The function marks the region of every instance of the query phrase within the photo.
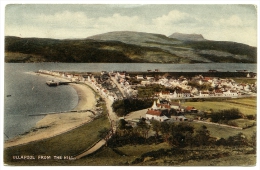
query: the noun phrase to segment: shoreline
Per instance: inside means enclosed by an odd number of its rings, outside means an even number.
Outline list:
[[[62,113],[49,114],[45,116],[35,124],[35,125],[30,131],[30,132],[13,138],[4,142],[4,148],[12,147],[13,146],[26,144],[35,141],[37,141],[53,137],[66,132],[74,129],[88,122],[92,121],[92,113],[88,111],[84,112],[60,112]],[[95,110],[96,98],[94,92],[88,86],[80,84],[70,84],[70,86],[76,90],[78,97],[78,101],[77,105],[72,110]],[[59,77],[39,74],[36,75],[40,76],[51,77],[55,79],[63,80],[67,80]],[[37,73],[28,73],[35,75]]]

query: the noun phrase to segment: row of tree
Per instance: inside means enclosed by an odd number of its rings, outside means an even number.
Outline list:
[[[210,115],[210,117],[212,122],[216,122],[216,123],[224,120],[227,121],[236,119],[243,118],[243,114],[241,113],[239,109],[235,108],[231,108],[233,109],[218,110],[220,111],[212,112]]]
[[[161,136],[165,142],[172,146],[181,146],[181,147],[189,145],[192,146],[195,144],[200,145],[207,145],[210,139],[210,133],[207,129],[207,127],[203,125],[198,129],[194,130],[196,129],[189,123],[185,122],[177,123],[161,122],[155,120],[151,121],[153,132],[154,130],[156,135],[158,138],[160,133],[162,135]]]
[[[115,101],[112,105],[114,111],[119,117],[124,116],[131,112],[135,111],[140,110],[151,107],[153,102],[153,100],[148,100],[132,99],[125,99],[123,100],[119,100]]]

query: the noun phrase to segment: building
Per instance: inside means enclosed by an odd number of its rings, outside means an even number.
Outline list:
[[[171,108],[169,104],[161,104],[159,100],[157,100],[157,103],[155,100],[151,108],[147,110],[146,115],[146,119],[150,120],[154,120],[163,121],[169,120],[169,118],[162,112],[165,110],[169,111]]]
[[[191,113],[197,113],[198,112],[196,108],[195,110],[195,107],[191,106],[187,106],[185,109],[186,112]]]
[[[144,79],[143,75],[137,75],[136,78],[137,80]]]

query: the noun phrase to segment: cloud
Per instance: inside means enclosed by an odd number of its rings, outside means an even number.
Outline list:
[[[92,24],[93,20],[92,18],[88,18],[85,14],[84,12],[79,12],[61,11],[63,12],[58,12],[54,14],[38,14],[31,16],[33,15],[26,15],[25,17],[27,21],[27,23],[29,23],[32,25],[38,26],[40,25],[44,27],[64,28],[71,28],[86,27]]]
[[[128,13],[124,7],[123,12],[113,8],[113,12],[107,12],[102,8],[104,11],[95,13],[92,9],[76,11],[71,11],[71,9],[61,10],[54,12],[51,10],[43,12],[39,12],[35,13],[24,10],[18,14],[9,12],[5,26],[5,35],[9,35],[25,37],[58,38],[83,38],[94,35],[114,31],[135,31],[142,32],[163,34],[167,36],[175,32],[187,33],[190,34],[192,33],[201,34],[207,39],[242,42],[254,45],[256,44],[256,21],[250,17],[233,12],[232,15],[223,15],[219,13],[211,13],[210,15],[204,16],[198,11],[191,11],[190,13],[186,10],[175,10],[159,12],[147,10],[143,16],[140,12],[136,12],[134,6],[133,7],[132,12]]]
[[[233,28],[225,29],[219,29],[217,28],[209,30],[205,30],[205,37],[206,37],[211,40],[224,41],[242,42],[240,41],[243,40],[242,44],[243,43],[253,46],[256,46],[257,42],[257,33],[255,29],[250,27],[231,27]]]
[[[138,26],[142,20],[137,16],[125,16],[118,13],[116,13],[111,16],[105,17],[99,17],[96,21],[94,26],[97,28],[103,29],[110,28],[111,30],[115,29],[116,30],[122,30],[135,29],[137,24]]]
[[[241,18],[240,17],[236,15],[233,15],[228,18],[222,18],[215,22],[214,24],[218,26],[243,26],[243,22]]]
[[[170,25],[175,24],[190,23],[196,21],[197,19],[191,16],[187,13],[181,12],[177,10],[173,10],[171,11],[166,15],[164,15],[160,17],[158,17],[152,20],[154,24],[159,25]]]
[[[105,17],[100,17],[96,18],[92,17],[88,17],[84,12],[76,12],[64,11],[59,13],[48,14],[24,15],[23,19],[27,21],[21,24],[17,25],[16,23],[12,24],[6,24],[6,35],[13,35],[25,37],[36,37],[49,38],[47,37],[56,38],[82,38],[97,34],[103,33],[111,31],[119,31],[123,30],[138,31],[145,30],[142,28],[145,24],[144,21],[137,16],[128,16],[115,13],[109,16]]]

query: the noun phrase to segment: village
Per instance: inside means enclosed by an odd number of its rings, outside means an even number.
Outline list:
[[[188,79],[182,76],[178,78],[174,78],[170,76],[165,77],[165,76],[156,77],[149,75],[141,75],[131,76],[125,72],[110,72],[102,71],[99,75],[95,75],[91,73],[83,74],[72,74],[63,72],[59,72],[43,70],[39,70],[38,72],[52,75],[61,77],[66,79],[72,82],[89,82],[106,97],[110,99],[112,102],[116,100],[121,100],[124,98],[138,98],[139,96],[138,87],[148,87],[154,85],[160,85],[171,90],[163,91],[154,91],[153,95],[146,97],[157,99],[164,99],[169,100],[191,98],[201,98],[224,97],[231,97],[235,98],[252,96],[256,96],[257,82],[256,84],[256,80],[254,84],[236,83],[232,78],[226,79],[215,77],[203,77],[202,75],[196,76],[191,79]],[[247,74],[247,78],[251,75]]]
[[[105,98],[109,99],[112,104],[117,101],[127,99],[153,100],[153,104],[148,109],[127,119],[131,122],[137,121],[139,118],[143,117],[147,120],[170,121],[193,121],[194,118],[200,120],[199,116],[193,117],[189,119],[185,117],[185,113],[193,114],[200,112],[205,112],[195,108],[194,106],[183,106],[180,101],[186,99],[199,99],[222,98],[243,98],[256,96],[256,91],[257,89],[256,80],[254,84],[236,83],[232,78],[204,77],[201,75],[195,76],[189,79],[182,76],[178,78],[175,78],[171,76],[157,75],[156,76],[148,75],[126,73],[125,71],[115,71],[111,72],[103,71],[99,73],[74,73],[76,74],[55,71],[39,70],[38,73],[51,75],[64,78],[70,82],[79,83],[84,83],[89,84]],[[249,78],[251,74],[247,73],[247,78]],[[145,91],[149,88],[149,92]],[[121,117],[125,119],[125,116]],[[51,80],[52,83],[55,83]]]

